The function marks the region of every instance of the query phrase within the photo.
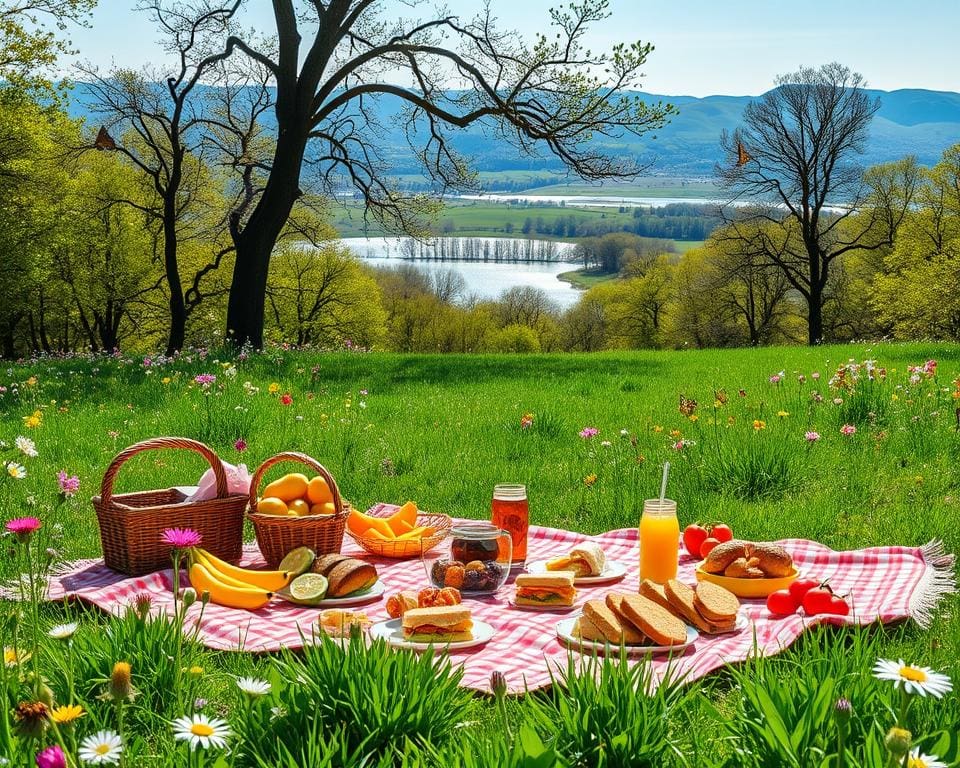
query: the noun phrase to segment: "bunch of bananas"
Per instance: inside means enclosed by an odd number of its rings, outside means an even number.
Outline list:
[[[257,610],[266,606],[273,597],[273,593],[287,586],[295,574],[285,571],[264,571],[241,568],[223,561],[204,549],[196,548],[191,551],[189,563],[189,578],[191,585],[198,594],[208,593],[211,602],[228,607],[250,610]]]

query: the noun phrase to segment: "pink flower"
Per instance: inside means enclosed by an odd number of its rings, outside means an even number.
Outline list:
[[[195,377],[194,381],[205,388],[208,387],[216,382],[216,376],[212,374],[200,374]]]
[[[534,417],[533,413],[527,413],[521,418],[520,425],[522,429],[528,429],[533,425]]]
[[[810,377],[814,380],[819,380],[821,375],[819,372],[813,372]]]
[[[247,448],[247,443],[242,437],[235,440],[234,447],[236,451],[241,452],[245,451]]]
[[[819,433],[815,431],[807,431],[804,436],[807,442],[812,443],[818,441],[821,437]]]
[[[78,476],[68,476],[66,470],[60,470],[57,474],[57,478],[61,494],[65,497],[73,497],[79,488],[80,482]]]
[[[937,366],[937,361],[932,359],[925,362],[923,369],[924,373],[930,376],[935,375]]]
[[[280,401],[282,405],[287,406],[291,405],[294,402],[292,397],[289,393],[285,393],[280,397]]]
[[[62,748],[58,745],[54,745],[46,748],[36,755],[35,761],[38,768],[66,768],[66,758]]]
[[[592,427],[585,427],[579,432],[579,436],[583,439],[589,439],[599,434],[599,429]]]
[[[22,541],[28,541],[32,534],[41,528],[42,524],[41,520],[35,517],[22,517],[9,520],[5,527],[8,532],[14,535]]]
[[[778,373],[773,375],[769,377],[769,382],[773,384],[779,384],[785,374],[784,370]]]
[[[855,434],[857,430],[855,426],[851,424],[844,424],[840,429],[841,434],[848,436]]]
[[[198,532],[192,529],[184,528],[172,528],[163,530],[161,541],[166,544],[178,549],[183,549],[195,547],[200,545],[202,538]]]

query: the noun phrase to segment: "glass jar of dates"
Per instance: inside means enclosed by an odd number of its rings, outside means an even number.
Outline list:
[[[506,580],[510,571],[512,551],[511,534],[488,523],[455,525],[450,531],[446,541],[421,556],[429,581],[436,587],[454,587],[466,594],[494,593]]]

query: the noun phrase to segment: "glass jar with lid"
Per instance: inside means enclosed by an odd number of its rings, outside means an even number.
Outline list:
[[[498,528],[490,523],[479,522],[459,524],[452,527],[443,542],[421,556],[429,580],[436,588],[453,587],[465,594],[480,594],[496,592],[509,576],[512,553],[512,541],[510,532]]]

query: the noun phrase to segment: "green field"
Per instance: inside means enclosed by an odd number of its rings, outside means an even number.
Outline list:
[[[960,442],[955,411],[960,345],[881,345],[529,356],[408,356],[383,354],[271,352],[241,360],[191,353],[174,362],[144,366],[142,359],[106,358],[8,364],[0,372],[0,436],[27,475],[0,483],[4,519],[30,513],[62,525],[58,558],[93,557],[100,553],[96,521],[89,500],[116,451],[154,435],[185,435],[211,444],[225,460],[255,465],[281,450],[302,450],[326,464],[356,507],[415,499],[423,509],[476,518],[487,517],[493,484],[510,480],[528,485],[533,523],[593,533],[637,524],[643,500],[657,492],[663,461],[673,463],[669,492],[678,502],[681,522],[726,520],[743,539],[812,538],[838,550],[892,544],[917,546],[941,538],[950,552],[960,550]],[[113,728],[112,709],[94,698],[118,653],[133,658],[143,702],[127,709],[135,733],[129,765],[172,766],[166,721],[183,713],[183,702],[201,694],[237,731],[253,727],[236,702],[233,674],[258,674],[281,686],[286,674],[270,660],[189,649],[189,663],[204,667],[203,680],[170,695],[170,658],[164,649],[124,634],[93,611],[43,609],[43,626],[77,615],[83,623],[81,698],[91,710],[90,722]],[[930,631],[911,624],[882,629],[814,632],[757,672],[785,697],[800,696],[800,678],[828,668],[854,700],[857,727],[873,734],[873,714],[887,712],[879,698],[857,698],[872,680],[864,658],[902,658],[960,677],[960,601],[948,598]],[[673,707],[654,700],[642,716],[669,729],[670,754],[638,765],[787,765],[783,756],[760,763],[737,755],[745,737],[727,729],[747,723],[741,680],[722,672],[711,676]],[[118,492],[193,483],[204,467],[198,457],[166,453],[137,456],[119,473]],[[911,714],[917,735],[941,728],[955,733],[960,725],[960,697],[955,692],[939,703],[924,700]],[[469,722],[460,735],[502,741],[495,708],[468,698],[443,710]],[[852,391],[827,386],[838,365],[874,358],[887,377],[870,382],[863,372]],[[74,498],[58,497],[57,471],[79,476],[80,490]],[[359,765],[296,755],[264,765]],[[520,722],[551,696],[510,704],[511,717]],[[38,457],[14,456],[13,441],[20,434],[35,440]],[[911,382],[907,367],[936,358],[936,374]],[[259,729],[245,743],[267,742],[270,715],[262,708]],[[699,401],[694,420],[678,412],[680,394]],[[340,694],[361,709],[373,705],[352,687]],[[348,737],[326,729],[315,739],[335,746]],[[63,696],[65,675],[51,666],[50,685]],[[2,681],[10,708],[20,695],[8,676]],[[198,373],[216,374],[216,382],[206,390],[193,381]],[[537,722],[545,739],[553,732],[555,715]],[[0,565],[6,578],[14,572],[8,551]],[[269,702],[290,707],[295,690]],[[587,425],[600,431],[589,441],[578,435]],[[2,627],[10,628],[10,612],[0,604]],[[780,754],[756,740],[746,748]],[[593,757],[576,765],[617,765]],[[258,765],[248,754],[230,765]],[[444,765],[444,759],[425,760],[410,765]],[[839,433],[844,424],[857,426],[853,436]],[[811,429],[822,436],[813,444],[804,439]],[[529,430],[519,424],[527,413],[534,415]],[[243,454],[233,446],[240,437],[248,444]],[[44,657],[65,663],[55,648]],[[714,402],[721,389],[729,402]],[[26,424],[39,411],[39,426]]]
[[[573,271],[561,273],[557,275],[557,279],[567,282],[578,288],[584,289],[588,289],[600,283],[615,279],[619,276],[617,273],[604,273],[593,270],[585,270],[581,268]]]

